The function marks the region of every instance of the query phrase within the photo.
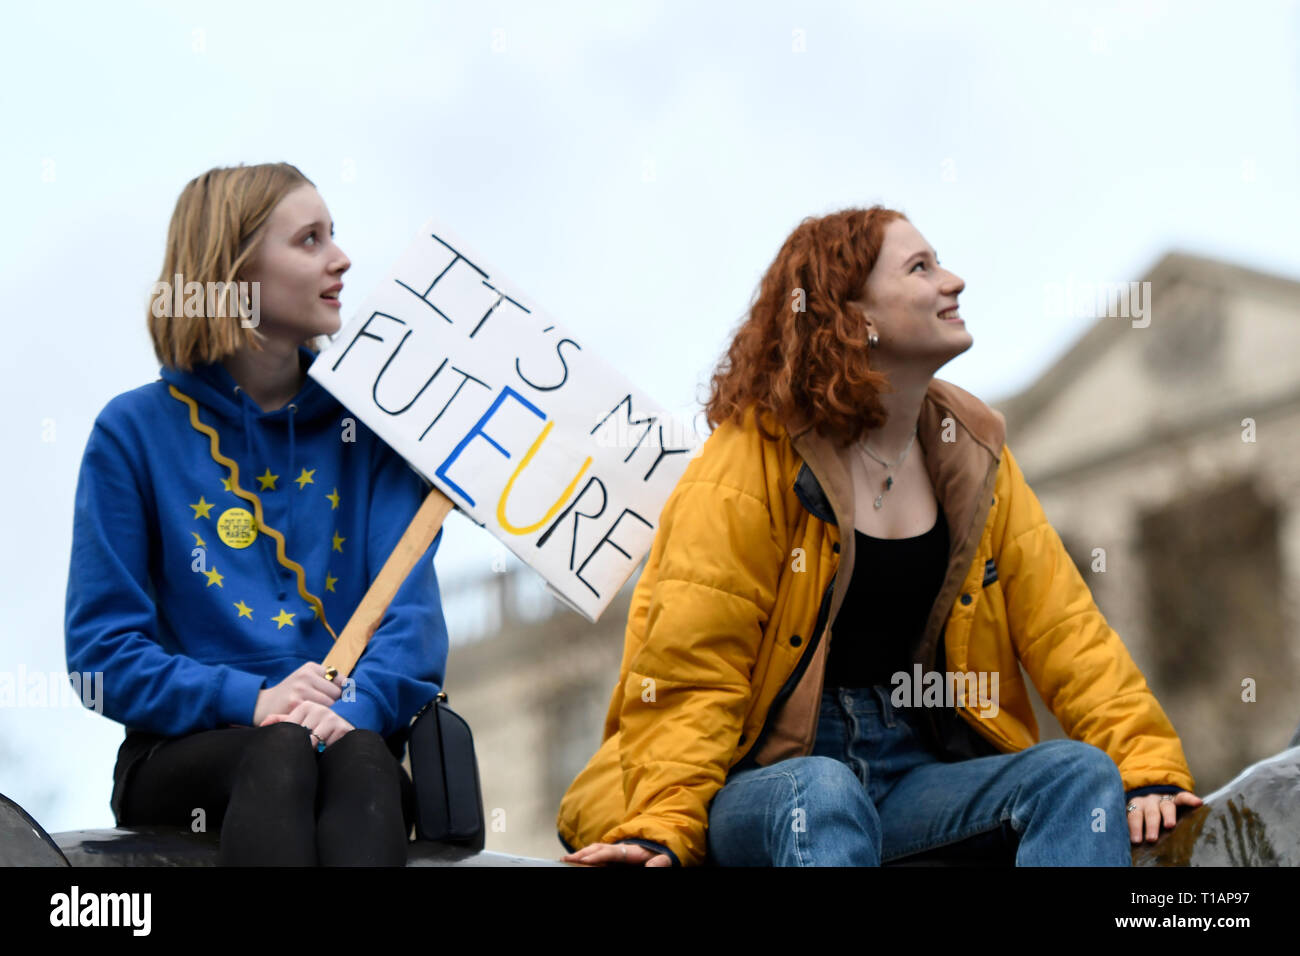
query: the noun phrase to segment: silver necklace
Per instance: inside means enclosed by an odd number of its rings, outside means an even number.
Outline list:
[[[873,459],[886,467],[889,472],[902,464],[911,448],[917,433],[915,425],[912,434],[905,449],[897,462],[892,464],[881,459],[871,451],[864,440],[857,443],[858,447]],[[884,483],[882,492],[874,498],[874,509],[882,508],[884,495],[892,488],[893,482],[892,474],[887,474]]]

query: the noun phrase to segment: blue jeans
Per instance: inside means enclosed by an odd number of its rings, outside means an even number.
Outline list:
[[[944,763],[926,749],[916,726],[921,714],[913,708],[894,708],[889,699],[890,687],[828,688],[823,695],[814,754],[732,772],[711,803],[707,836],[709,864],[725,866],[876,866],[939,847],[954,845],[994,847],[1003,839],[1008,858],[1013,844],[1017,866],[1131,866],[1131,853],[1122,782],[1117,766],[1103,750],[1076,740],[1051,740],[1014,753]]]

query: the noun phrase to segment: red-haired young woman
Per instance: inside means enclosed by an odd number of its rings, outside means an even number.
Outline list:
[[[1200,804],[1178,737],[1121,641],[1105,620],[1007,447],[1003,416],[934,373],[974,341],[956,307],[964,285],[902,213],[878,206],[807,219],[786,239],[714,379],[706,411],[714,430],[668,500],[629,614],[622,665],[605,720],[603,743],[562,800],[557,829],[572,862],[662,865],[878,865],[929,852],[1014,855],[1019,865],[1130,865],[1130,845],[1175,824],[1175,806]],[[1039,743],[1021,664],[1071,739]]]

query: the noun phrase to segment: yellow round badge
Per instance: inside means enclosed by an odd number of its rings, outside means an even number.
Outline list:
[[[223,512],[217,522],[217,530],[222,541],[231,548],[242,549],[251,545],[257,536],[255,518],[247,509],[234,507]]]

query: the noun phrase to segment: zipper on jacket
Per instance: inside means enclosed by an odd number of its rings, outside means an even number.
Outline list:
[[[748,762],[758,750],[768,732],[770,726],[775,715],[800,682],[810,663],[826,626],[833,589],[838,575],[838,569],[826,587],[820,607],[813,634],[803,655],[790,676],[774,698],[768,709],[763,726],[742,762]]]

